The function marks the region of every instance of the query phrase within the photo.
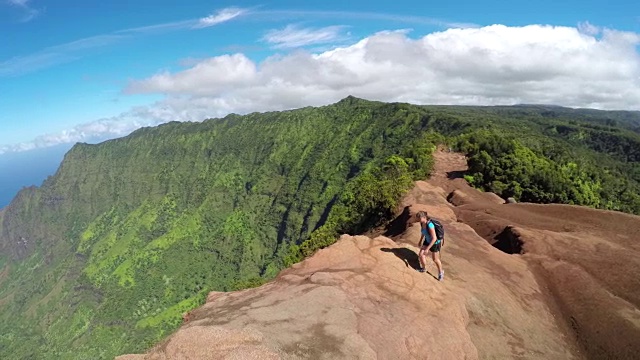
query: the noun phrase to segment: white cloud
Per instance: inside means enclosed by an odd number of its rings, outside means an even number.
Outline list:
[[[103,48],[116,44],[125,39],[140,35],[165,32],[170,31],[174,31],[191,27],[196,22],[193,20],[189,20],[121,30],[108,34],[98,35],[76,40],[66,43],[48,47],[36,52],[26,55],[20,56],[16,56],[0,62],[0,77],[11,76],[18,76],[22,75],[57,65],[73,61],[88,55],[88,50]]]
[[[307,10],[263,10],[253,12],[253,15],[265,19],[275,20],[296,19],[302,19],[307,20],[311,18],[316,19],[325,18],[333,21],[340,19],[362,20],[392,22],[407,24],[429,25],[447,28],[465,28],[480,27],[477,24],[464,22],[455,22],[423,16],[398,15],[389,13],[383,13],[356,11],[355,12],[347,11],[329,11]]]
[[[640,105],[640,57],[635,47],[640,43],[639,34],[605,29],[598,39],[574,28],[536,25],[520,27],[495,25],[481,28],[460,28],[432,33],[418,39],[412,39],[403,31],[377,33],[354,44],[315,54],[301,51],[271,57],[258,64],[241,54],[227,55],[205,59],[188,69],[174,73],[165,72],[130,84],[126,91],[132,93],[161,93],[169,95],[161,104],[174,111],[176,120],[219,116],[231,112],[244,113],[254,111],[278,110],[331,103],[349,95],[384,101],[404,101],[423,104],[497,104],[540,103],[609,109],[638,109]]]
[[[317,29],[311,28],[300,28],[299,26],[291,24],[282,29],[268,31],[262,39],[262,40],[272,44],[274,48],[289,48],[300,47],[308,45],[323,44],[330,43],[346,39],[346,37],[341,33],[345,26],[330,26]]]
[[[601,31],[600,27],[593,25],[587,21],[585,22],[580,22],[578,25],[578,30],[582,33],[593,36],[599,35]]]
[[[8,0],[8,3],[17,6],[26,7],[28,3],[31,0]]]
[[[158,125],[173,120],[175,115],[173,112],[169,113],[159,106],[154,108],[142,107],[137,107],[118,116],[101,119],[76,126],[71,129],[62,131],[58,133],[47,134],[39,136],[32,141],[9,145],[0,146],[0,155],[5,153],[25,151],[61,144],[70,144],[78,142],[102,141],[108,139],[124,136],[141,127]]]
[[[142,35],[155,34],[166,32],[182,30],[196,27],[202,20],[192,20],[178,21],[120,30],[112,33],[93,36],[46,48],[31,54],[13,57],[3,61],[0,60],[0,77],[9,76],[17,76],[22,75],[61,64],[73,61],[87,55],[87,50],[101,48],[116,44],[124,39]],[[21,7],[28,11],[34,18],[39,12],[29,7],[29,0],[8,0],[10,4]],[[220,15],[231,16],[226,9],[220,11]]]
[[[38,52],[23,56],[17,56],[0,62],[0,77],[7,76],[16,76],[21,75],[55,65],[64,63],[75,60],[82,55],[88,50],[102,47],[113,44],[126,37],[125,35],[101,35],[73,41],[68,43],[46,48]]]
[[[198,20],[184,20],[182,21],[177,21],[165,23],[151,25],[121,30],[115,32],[115,34],[123,33],[128,34],[157,34],[165,32],[183,30],[192,27]]]
[[[30,0],[7,0],[7,4],[22,8],[26,12],[24,16],[21,21],[26,22],[30,21],[34,19],[41,14],[42,10],[35,9],[29,5]]]
[[[98,35],[46,48],[31,54],[15,56],[5,60],[0,60],[0,77],[22,75],[53,66],[73,61],[87,55],[71,46],[76,43],[89,43],[94,44],[90,48],[102,47],[113,44],[125,38],[143,35],[158,34],[189,29],[198,29],[205,28],[243,16],[250,16],[256,19],[269,20],[302,18],[306,20],[328,18],[365,19],[377,21],[389,21],[393,22],[427,24],[448,27],[473,27],[478,25],[461,23],[453,23],[425,17],[413,16],[402,16],[391,14],[359,12],[303,11],[283,10],[256,10],[252,8],[243,8],[231,7],[220,10],[216,13],[204,18],[170,22],[120,30],[109,34]],[[296,34],[290,30],[288,42],[284,37],[287,33],[284,28],[279,35],[280,41],[277,36],[273,38],[279,47],[286,47],[302,40],[309,29],[302,29],[301,33]],[[30,0],[5,0],[9,4],[24,9],[27,13],[23,21],[28,21],[39,15],[44,10],[37,10],[30,7]],[[310,42],[314,36],[331,36],[333,31],[339,31],[338,27],[331,27],[318,30],[314,33],[308,34]],[[109,39],[114,41],[103,41]]]
[[[0,147],[0,153],[98,137],[115,137],[125,135],[141,126],[151,126],[170,121],[199,121],[232,113],[280,110],[328,104],[350,95],[372,100],[408,102],[422,104],[453,104],[480,105],[538,103],[607,109],[640,109],[640,55],[637,50],[640,34],[601,28],[597,37],[576,28],[535,25],[520,27],[495,25],[481,28],[457,28],[429,34],[420,38],[411,38],[408,31],[390,31],[377,33],[350,45],[316,53],[298,50],[285,55],[275,55],[257,63],[240,53],[193,60],[187,64],[185,69],[174,73],[164,72],[130,83],[125,91],[131,93],[163,93],[167,98],[149,106],[136,108],[122,115],[85,124],[65,132],[43,136],[30,143]],[[84,47],[81,42],[73,46]]]
[[[203,60],[196,64],[191,68],[177,74],[172,74],[168,72],[164,72],[156,75],[147,80],[133,84],[129,92],[145,92],[149,86],[153,87],[157,91],[169,93],[180,93],[201,94],[206,95],[212,92],[220,93],[238,86],[248,86],[254,82],[257,72],[256,65],[250,60],[243,55],[238,54],[232,55],[225,55]],[[193,84],[197,84],[196,88]]]
[[[240,8],[231,7],[220,10],[214,14],[200,19],[198,23],[195,27],[207,27],[222,23],[233,19],[246,13],[248,10]]]

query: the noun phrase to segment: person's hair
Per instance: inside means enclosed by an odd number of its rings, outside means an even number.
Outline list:
[[[428,218],[428,215],[426,211],[418,211],[420,212],[416,213],[416,218],[419,219],[423,217]]]

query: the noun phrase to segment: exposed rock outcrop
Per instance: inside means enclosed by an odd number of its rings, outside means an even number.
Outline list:
[[[189,320],[178,331],[144,355],[125,355],[117,359],[495,359],[539,359],[632,358],[640,353],[640,256],[640,217],[560,205],[506,204],[468,187],[462,178],[443,175],[464,170],[464,158],[452,153],[437,152],[437,172],[429,182],[419,181],[403,200],[402,213],[385,236],[342,236],[338,242],[283,272],[273,281],[260,287],[236,292],[210,294],[206,304],[190,313]],[[417,273],[419,229],[414,214],[422,209],[441,220],[447,230],[442,255],[445,272],[444,282],[437,282],[435,266],[429,261],[428,273]]]

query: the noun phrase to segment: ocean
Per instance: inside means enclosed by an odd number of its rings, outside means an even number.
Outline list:
[[[46,148],[14,153],[8,153],[0,155],[0,208],[6,207],[23,187],[28,187],[34,185],[39,187],[48,176],[55,174],[65,154],[74,144],[62,144]]]

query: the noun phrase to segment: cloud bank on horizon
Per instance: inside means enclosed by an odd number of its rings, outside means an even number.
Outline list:
[[[382,31],[347,46],[318,53],[298,51],[284,55],[275,55],[257,63],[240,53],[204,59],[191,67],[177,72],[161,72],[148,78],[131,82],[125,90],[129,93],[160,93],[168,97],[158,104],[172,108],[178,120],[195,120],[210,116],[220,116],[230,112],[245,113],[255,111],[279,110],[333,102],[349,95],[383,101],[399,101],[423,104],[448,104],[483,105],[529,103],[557,104],[572,107],[588,107],[606,109],[632,109],[640,104],[640,58],[635,48],[640,42],[639,34],[605,29],[596,31],[601,37],[597,38],[591,24],[588,33],[576,28],[535,25],[520,27],[493,25],[480,28],[455,28],[433,33],[415,39],[408,37],[408,31]],[[284,41],[303,42],[306,38],[310,43],[323,36],[336,38],[327,29],[319,29],[316,37],[310,29],[298,37],[289,35]]]
[[[354,38],[346,25],[307,27],[294,23],[265,31],[256,38],[267,47],[283,51],[257,61],[240,51],[187,62],[180,70],[161,71],[148,77],[130,81],[122,91],[126,94],[160,94],[165,97],[156,103],[134,108],[120,115],[82,124],[62,133],[43,135],[31,142],[0,146],[0,152],[20,151],[95,138],[123,136],[142,126],[153,126],[169,121],[199,121],[232,113],[284,110],[306,106],[327,105],[350,95],[372,100],[409,102],[417,104],[504,105],[531,103],[623,110],[640,110],[640,34],[595,26],[587,22],[572,27],[544,25],[508,26],[500,24],[480,27],[472,24],[447,24],[444,30],[411,36],[414,31],[406,29],[379,31],[362,38]],[[250,9],[227,8],[204,18],[171,24],[177,28],[202,28],[261,13]],[[406,21],[432,21],[436,20],[414,17]],[[139,29],[166,28],[166,24]]]

